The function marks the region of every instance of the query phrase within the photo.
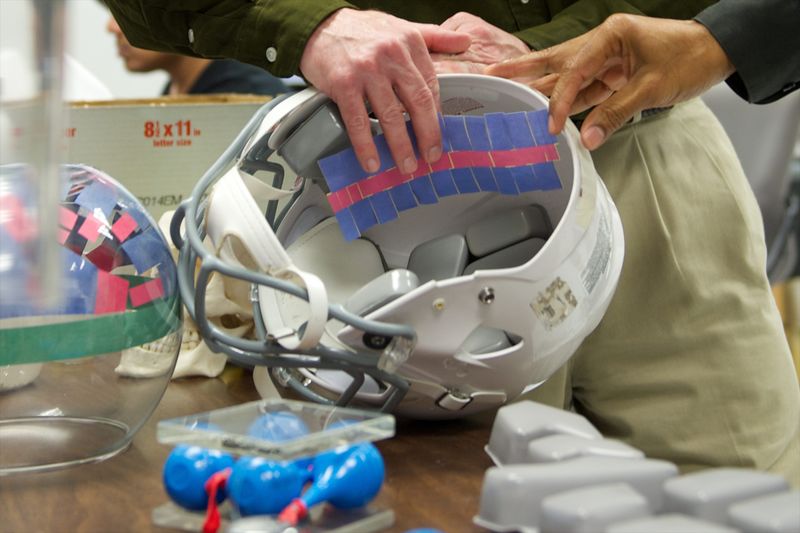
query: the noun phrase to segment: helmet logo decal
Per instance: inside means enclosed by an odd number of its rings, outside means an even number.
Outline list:
[[[491,192],[513,195],[531,191],[560,189],[562,185],[553,163],[559,159],[557,139],[547,131],[547,110],[524,112],[494,113],[478,116],[441,116],[444,154],[437,163],[430,165],[421,160],[417,171],[410,175],[402,175],[394,164],[383,134],[374,137],[382,163],[376,174],[368,175],[362,170],[351,148],[320,160],[319,165],[329,187],[328,199],[346,240],[354,240],[372,226],[396,219],[399,211],[411,209],[421,204],[436,204],[441,197],[468,193]],[[408,122],[409,134],[415,146],[413,131]]]
[[[563,322],[578,305],[577,299],[567,283],[558,276],[535,300],[531,302],[531,307],[536,315],[544,324],[548,330]]]

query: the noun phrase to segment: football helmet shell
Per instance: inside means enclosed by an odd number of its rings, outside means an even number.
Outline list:
[[[315,401],[361,404],[419,418],[451,418],[502,405],[547,379],[565,362],[600,321],[614,293],[624,254],[622,226],[616,209],[572,123],[554,141],[539,167],[529,161],[514,171],[524,149],[497,150],[491,118],[502,115],[547,110],[547,99],[528,87],[508,80],[477,75],[444,75],[440,77],[446,166],[426,167],[414,176],[432,182],[428,192],[382,168],[392,202],[387,215],[373,198],[349,195],[342,204],[340,191],[329,174],[339,171],[346,177],[361,170],[337,162],[352,156],[335,104],[313,88],[270,103],[260,110],[201,180],[173,218],[171,236],[180,250],[179,281],[184,302],[210,347],[241,363],[256,364],[255,380],[274,380]],[[248,284],[257,326],[255,338],[233,338],[204,319],[204,288],[212,274]],[[493,150],[457,150],[451,124],[461,124],[458,117],[483,117]],[[484,186],[470,161],[491,161],[495,187]],[[402,205],[397,189],[410,185],[412,205]],[[360,201],[376,219],[364,224],[357,211]],[[433,177],[444,171],[449,189]],[[470,186],[458,181],[465,167]]]

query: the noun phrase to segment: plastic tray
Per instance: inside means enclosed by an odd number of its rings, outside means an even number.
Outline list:
[[[362,442],[372,442],[392,437],[395,433],[395,421],[392,415],[380,412],[330,406],[306,402],[277,399],[252,402],[232,407],[219,409],[184,417],[159,421],[157,428],[157,440],[168,445],[189,444],[222,450],[239,455],[261,456],[274,460],[286,460],[309,456],[344,445],[350,445]],[[265,421],[273,420],[277,417],[299,422],[287,429],[265,430]]]

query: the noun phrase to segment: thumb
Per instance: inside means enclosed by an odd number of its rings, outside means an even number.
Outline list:
[[[471,37],[466,33],[443,29],[438,26],[429,24],[416,24],[430,52],[434,52],[450,54],[456,54],[465,52],[471,44]]]

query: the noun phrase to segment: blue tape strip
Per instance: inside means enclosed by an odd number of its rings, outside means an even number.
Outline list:
[[[418,205],[409,183],[403,183],[389,190],[389,192],[398,211],[402,211],[414,208]]]
[[[369,200],[372,205],[373,210],[378,219],[378,223],[382,224],[398,218],[398,213],[390,195],[386,190],[375,194],[370,197]]]
[[[433,187],[438,197],[445,197],[459,194],[454,181],[453,173],[449,172],[451,171],[443,172],[435,172],[430,175],[430,180],[433,184]],[[421,177],[411,181],[412,185],[416,181],[428,178],[426,177]]]
[[[479,187],[481,191],[490,192],[497,192],[499,189],[494,174],[493,169],[487,168],[477,168],[473,169],[473,172]]]
[[[331,192],[335,192],[361,180],[368,176],[362,168],[356,157],[355,153],[351,148],[319,160],[318,164],[325,177],[326,181]]]
[[[485,115],[486,126],[492,150],[509,150],[513,148],[511,141],[506,130],[505,121],[502,113],[492,113]],[[498,189],[502,194],[515,195],[519,194],[515,179],[510,170],[506,168],[495,167],[493,170]]]
[[[506,127],[505,114],[501,113],[490,113],[485,115],[486,126],[488,133],[490,143],[493,150],[509,150],[514,148]]]
[[[97,267],[82,257],[63,247],[61,252],[62,270],[62,286],[64,298],[60,311],[65,314],[92,314],[95,310],[97,286]]]
[[[551,161],[546,163],[540,163],[532,166],[535,170],[540,190],[553,190],[562,188],[562,184],[554,165]]]
[[[504,117],[506,128],[514,148],[525,148],[535,146],[533,135],[529,127],[525,112],[508,113]]]
[[[368,175],[362,168],[353,150],[351,149],[342,152],[339,162],[341,165],[341,171],[343,174],[343,178],[347,185],[360,181],[368,176]]]
[[[500,193],[510,195],[517,195],[519,194],[514,177],[508,168],[495,168],[494,171],[495,179],[498,185],[498,189]]]
[[[31,296],[28,291],[28,285],[27,281],[31,266],[31,260],[26,254],[24,248],[0,226],[0,255],[7,263],[0,277],[0,318],[7,318],[19,316],[27,316],[31,314]]]
[[[340,162],[342,152],[340,152],[318,160],[318,165],[324,177],[330,191],[333,192],[340,190],[348,185]]]
[[[453,172],[453,179],[460,194],[475,193],[480,192],[480,189],[473,174],[474,169],[459,169]]]
[[[514,148],[525,148],[534,146],[534,141],[532,133],[529,128],[525,112],[503,114],[506,131]],[[520,193],[537,190],[537,181],[531,166],[520,166],[511,169],[511,174]]]
[[[42,308],[34,305],[30,292],[29,277],[29,270],[24,270],[14,267],[13,271],[5,271],[0,279],[0,318],[10,318],[14,317],[71,314],[93,314],[95,309],[97,286],[97,268],[89,261],[63,246],[60,250],[59,265],[61,272],[61,300],[56,307]],[[2,249],[4,253],[10,249],[5,244]],[[26,261],[19,261],[20,265],[25,265]],[[0,231],[0,238],[4,237]]]
[[[419,204],[436,204],[438,200],[430,180],[426,175],[408,182],[410,185],[413,193]]]
[[[148,230],[152,227],[149,214],[145,211],[136,209],[132,209],[127,211],[136,222],[138,227],[134,232],[142,232]]]
[[[74,202],[83,207],[92,211],[97,208],[100,208],[106,217],[110,217],[117,203],[118,195],[116,190],[104,182],[96,181],[82,190]]]
[[[364,234],[364,232],[378,223],[377,218],[373,210],[369,200],[362,200],[351,205],[349,209],[352,213],[353,219],[360,233]]]
[[[446,132],[450,145],[454,151],[469,151],[474,149],[466,129],[466,122],[464,116],[445,116]],[[468,168],[452,169],[453,180],[460,194],[476,192],[480,191],[473,175],[473,171]]]
[[[433,172],[429,175],[438,196],[442,197],[454,195],[458,193],[457,189],[453,180],[454,174],[450,169]],[[444,117],[439,114],[439,122],[442,135],[442,145],[443,153],[442,157],[448,157],[446,154],[454,149],[452,142],[450,128],[448,121],[449,117]]]
[[[536,176],[534,175],[534,171],[531,166],[523,166],[521,167],[513,167],[507,170],[509,170],[519,192],[528,192],[540,189],[537,182]]]
[[[491,149],[491,145],[486,127],[486,122],[482,116],[464,116],[465,123],[472,149],[478,151],[487,151]]]
[[[476,151],[489,151],[491,147],[486,129],[485,121],[482,116],[464,116],[465,123],[472,149]],[[473,168],[473,174],[481,191],[494,192],[499,190],[493,171],[493,169],[483,167]]]
[[[527,118],[535,139],[536,145],[555,144],[557,141],[557,137],[549,133],[547,125],[548,119],[548,110],[540,110],[526,112]]]
[[[465,117],[461,116],[448,116],[444,118],[445,126],[445,130],[444,131],[451,147],[454,151],[467,150],[472,150],[473,148],[472,144],[466,130]]]
[[[159,234],[154,229],[150,229],[127,239],[121,246],[129,258],[136,269],[136,274],[140,275],[154,266],[172,260]]]
[[[345,240],[350,241],[357,239],[360,235],[359,231],[356,225],[352,215],[349,209],[345,209],[336,213],[335,216],[336,218]]]

